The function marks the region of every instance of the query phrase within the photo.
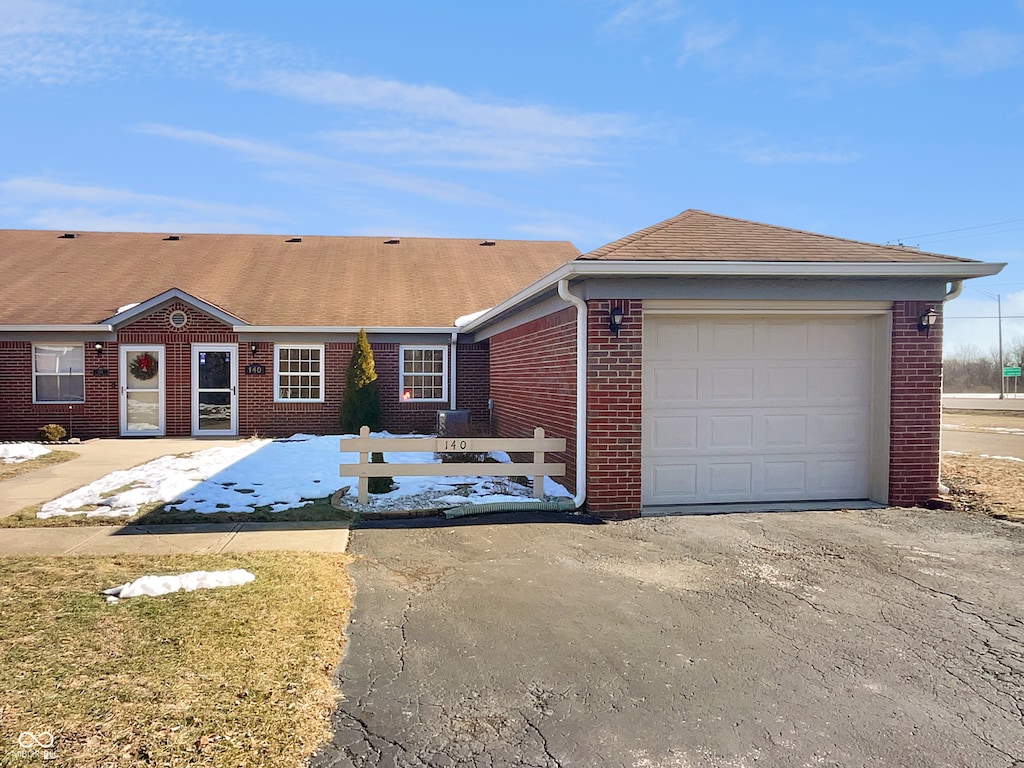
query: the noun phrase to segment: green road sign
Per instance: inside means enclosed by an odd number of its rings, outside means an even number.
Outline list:
[[[1020,377],[1022,373],[1022,368],[1018,366],[1019,367],[1003,367],[1003,377]]]

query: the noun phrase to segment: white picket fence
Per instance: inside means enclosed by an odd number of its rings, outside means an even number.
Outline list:
[[[370,477],[421,476],[532,477],[533,497],[543,498],[544,476],[565,476],[565,464],[545,462],[544,453],[565,451],[565,438],[545,438],[543,429],[535,428],[533,438],[405,437],[385,437],[371,438],[369,428],[362,426],[358,438],[340,440],[341,452],[358,452],[360,461],[353,464],[343,463],[339,465],[340,476],[356,476],[358,480],[358,502],[365,504],[368,498],[368,481]],[[375,452],[474,453],[482,453],[491,451],[520,452],[533,452],[533,461],[528,463],[399,463],[377,464],[370,463],[370,455]]]

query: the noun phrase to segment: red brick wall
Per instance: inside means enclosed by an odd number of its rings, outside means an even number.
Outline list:
[[[890,433],[889,503],[896,506],[911,506],[923,503],[938,494],[941,417],[942,319],[927,333],[917,330],[918,317],[931,305],[941,313],[941,303],[917,302],[894,302],[892,316]]]
[[[85,345],[85,402],[72,404],[32,404],[32,343],[27,341],[0,341],[0,440],[35,439],[39,427],[48,422],[62,424],[72,437],[115,437],[120,435],[118,365],[120,344],[162,344],[166,352],[162,363],[165,379],[166,434],[172,437],[191,435],[191,348],[194,343],[239,343],[231,328],[181,302],[173,302],[119,330],[116,342],[105,342],[103,352],[97,355],[90,342]],[[273,341],[259,342],[255,357],[248,342],[240,343],[238,365],[239,435],[287,436],[299,432],[323,434],[338,433],[337,419],[353,343],[325,343],[325,400],[318,403],[274,403]],[[398,344],[373,344],[381,396],[384,427],[392,432],[432,432],[436,427],[436,410],[448,408],[448,403],[406,403],[399,399]],[[458,367],[459,407],[472,409],[474,418],[486,421],[488,344],[460,344]],[[168,314],[180,308],[190,317],[186,326],[178,330],[168,323]],[[267,368],[264,375],[245,375],[244,366],[259,362]],[[92,376],[93,369],[107,368],[108,377]]]
[[[547,454],[549,460],[566,463],[566,476],[560,481],[575,494],[576,386],[576,309],[570,307],[498,334],[490,339],[490,395],[494,404],[491,433],[501,437],[532,437],[535,427],[542,427],[548,437],[566,438],[567,452]]]
[[[590,300],[588,304],[588,366],[587,417],[588,421],[587,482],[587,509],[603,517],[622,518],[639,516],[641,507],[642,352],[642,300]],[[608,317],[613,306],[623,308],[624,322],[616,337],[608,328]]]

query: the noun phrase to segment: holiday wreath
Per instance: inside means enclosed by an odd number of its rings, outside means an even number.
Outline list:
[[[131,361],[129,366],[131,375],[138,380],[148,380],[152,378],[157,374],[158,368],[158,364],[155,358],[148,353],[143,353],[138,355]]]

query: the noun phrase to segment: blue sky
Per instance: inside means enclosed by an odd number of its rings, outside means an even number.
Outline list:
[[[262,2],[255,0],[4,0],[0,5],[0,228],[567,239],[585,251],[690,208],[873,242],[897,242],[968,258],[1010,263],[1000,276],[968,282],[963,296],[947,308],[947,350],[971,343],[985,351],[995,346],[996,321],[992,295],[1001,295],[1006,317],[1024,316],[1024,0],[864,2],[628,0],[521,0],[515,3],[419,2]],[[1024,337],[1024,320],[1007,319],[1003,335]]]

